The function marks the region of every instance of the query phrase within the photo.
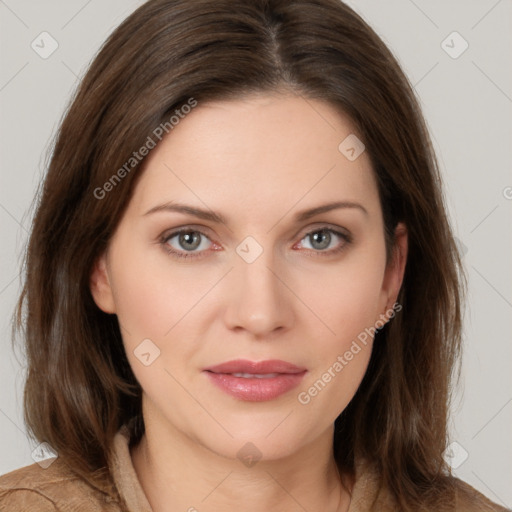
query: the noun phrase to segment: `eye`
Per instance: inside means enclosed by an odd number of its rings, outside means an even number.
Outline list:
[[[201,253],[210,247],[211,242],[206,235],[197,230],[183,229],[184,230],[177,231],[163,237],[162,243],[167,251],[178,257],[185,257],[183,258],[199,256],[194,253]]]
[[[339,252],[344,249],[347,245],[351,243],[351,237],[348,235],[326,227],[324,227],[310,232],[299,242],[304,248],[328,255]]]
[[[163,235],[160,240],[161,245],[164,247],[165,251],[174,257],[181,258],[199,258],[207,255],[208,249],[213,248],[218,251],[221,247],[213,243],[203,232],[189,228],[182,228],[182,229]],[[294,248],[298,246],[311,252],[315,256],[329,256],[343,251],[352,241],[351,236],[328,227],[322,227],[306,234]]]

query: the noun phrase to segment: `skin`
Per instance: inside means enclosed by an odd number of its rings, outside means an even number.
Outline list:
[[[337,147],[354,130],[350,120],[328,103],[287,94],[261,94],[235,100],[199,104],[149,155],[131,201],[105,253],[98,260],[91,278],[91,292],[101,310],[118,315],[128,358],[143,391],[143,413],[147,433],[132,451],[132,460],[142,486],[155,512],[167,510],[232,511],[348,510],[350,495],[340,484],[332,452],[333,423],[354,395],[365,373],[373,344],[371,339],[331,381],[305,405],[296,398],[322,376],[365,329],[375,325],[396,301],[403,277],[407,253],[407,232],[402,223],[397,227],[393,257],[386,265],[383,218],[376,183],[367,152],[350,162]],[[308,369],[301,386],[273,400],[260,402],[237,400],[210,383],[203,368],[237,358],[253,360],[281,359]],[[186,254],[190,246],[180,245],[178,236],[165,241],[165,235],[182,226],[205,234],[191,259],[173,257],[165,247]],[[145,214],[153,208],[172,201],[222,213],[226,224],[166,210]],[[335,209],[300,222],[293,220],[297,212],[335,201],[350,201],[364,207]],[[247,263],[235,250],[248,235],[254,238],[264,251],[253,263]],[[147,367],[133,353],[143,339],[151,339],[161,354]],[[350,243],[332,233],[328,247],[322,250],[308,235],[328,227],[352,235]],[[245,466],[236,454],[248,441],[257,448],[262,458],[252,467]],[[350,475],[341,475],[348,489],[354,483]]]

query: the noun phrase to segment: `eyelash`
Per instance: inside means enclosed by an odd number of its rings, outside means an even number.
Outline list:
[[[173,257],[185,259],[196,258],[201,258],[206,251],[196,252],[180,252],[171,248],[168,243],[171,239],[183,233],[197,233],[205,238],[209,239],[207,235],[198,230],[185,227],[168,234],[164,234],[160,239],[160,243],[166,252]],[[324,231],[335,235],[344,240],[345,243],[339,247],[325,251],[311,249],[307,249],[308,252],[313,252],[314,256],[326,257],[341,253],[352,243],[352,239],[351,235],[343,233],[327,226],[323,226],[315,229],[307,233],[299,240],[301,241],[316,233]]]

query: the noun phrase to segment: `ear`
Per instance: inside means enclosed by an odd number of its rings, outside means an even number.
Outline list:
[[[96,304],[104,313],[114,314],[116,311],[114,298],[108,274],[107,261],[107,255],[105,251],[96,261],[90,276],[90,287],[91,293]]]
[[[398,223],[394,235],[394,243],[391,256],[385,271],[382,289],[383,313],[391,309],[396,302],[403,280],[407,260],[408,248],[408,234],[406,226],[402,223]]]

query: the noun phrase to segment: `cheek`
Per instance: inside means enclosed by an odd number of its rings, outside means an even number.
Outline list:
[[[149,250],[135,248],[129,253],[125,253],[118,249],[112,256],[112,284],[116,306],[116,312],[120,322],[125,330],[124,334],[134,342],[146,338],[163,339],[185,316],[190,308],[199,301],[203,292],[202,287],[197,283],[190,283],[190,272],[185,273],[174,263],[168,261],[164,250],[159,251],[156,247]],[[124,245],[119,243],[119,248]]]
[[[308,323],[316,322],[323,341],[320,345],[324,353],[330,353],[344,351],[359,334],[374,325],[382,312],[382,287],[385,264],[384,259],[361,253],[352,255],[335,267],[318,268],[315,272],[305,273],[296,278],[296,287],[297,293],[311,309],[317,318],[312,315],[308,315]]]
[[[315,418],[322,418],[322,424],[332,424],[339,415],[347,406],[354,396],[365,374],[371,354],[372,342],[363,343],[355,341],[343,352],[333,354],[326,364],[318,367],[297,393],[297,402],[304,411],[304,415],[313,422]]]
[[[370,272],[353,272],[346,275],[341,274],[324,288],[324,293],[317,296],[315,303],[324,316],[322,318],[329,329],[323,329],[325,334],[317,339],[314,350],[311,354],[311,372],[297,393],[297,402],[307,410],[308,417],[313,418],[323,415],[328,423],[334,420],[343,411],[355,394],[365,374],[371,356],[375,331],[374,327],[379,311],[379,287],[374,284],[379,282],[379,271]]]
[[[127,357],[137,379],[145,391],[150,395],[162,395],[167,396],[168,392],[180,394],[180,389],[172,379],[171,374],[181,379],[179,374],[198,348],[196,324],[201,298],[210,286],[208,279],[191,282],[191,274],[181,267],[168,261],[165,251],[143,248],[138,249],[124,242],[128,242],[127,237],[119,237],[118,242],[111,252],[111,274],[117,315],[120,325]],[[126,251],[131,246],[134,250]]]
[[[297,395],[298,402],[309,410],[310,417],[325,413],[330,422],[334,420],[350,402],[364,376],[372,352],[375,323],[378,319],[381,312],[382,295],[381,291],[385,262],[383,258],[377,258],[372,254],[379,254],[377,247],[364,253],[358,253],[357,258],[347,258],[335,273],[332,269],[324,270],[303,281],[301,292],[309,304],[314,305],[314,310],[324,325],[316,321],[323,334],[317,337],[314,352],[311,353],[312,371]]]

